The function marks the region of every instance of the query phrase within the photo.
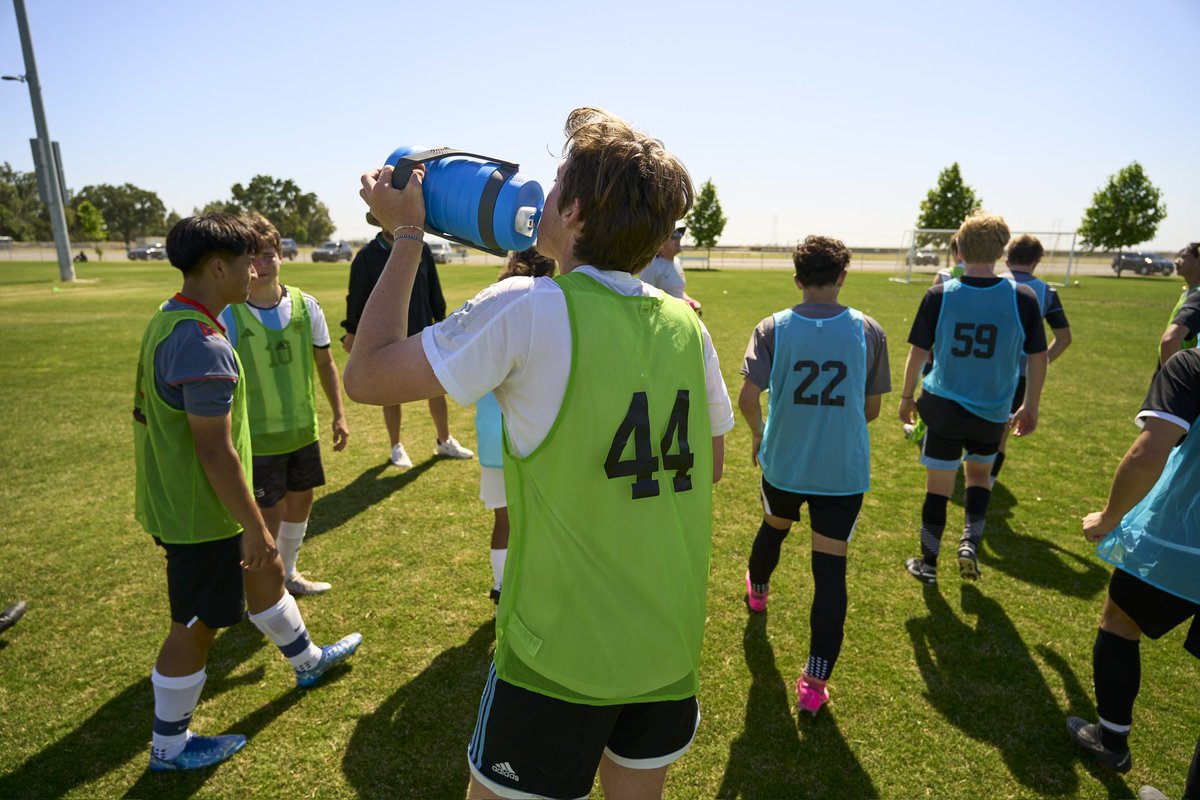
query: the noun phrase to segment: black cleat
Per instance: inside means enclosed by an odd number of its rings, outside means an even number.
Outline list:
[[[1129,771],[1132,765],[1131,753],[1127,748],[1123,753],[1108,748],[1102,743],[1100,725],[1089,723],[1079,717],[1069,716],[1067,722],[1068,732],[1072,739],[1078,746],[1092,755],[1102,763],[1120,773],[1125,773]]]

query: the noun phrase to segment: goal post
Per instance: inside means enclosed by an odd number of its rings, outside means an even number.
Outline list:
[[[916,228],[905,232],[896,255],[891,281],[901,283],[932,281],[937,271],[954,266],[949,251],[949,239],[958,229],[938,229]],[[1044,247],[1044,255],[1037,269],[1037,276],[1048,284],[1060,287],[1070,286],[1076,270],[1078,236],[1076,231],[1039,231],[1012,229],[1011,241],[1025,234],[1036,236]],[[1004,272],[1003,258],[997,265],[997,272]]]

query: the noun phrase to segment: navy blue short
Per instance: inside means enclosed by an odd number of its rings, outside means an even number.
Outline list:
[[[172,621],[187,626],[197,619],[209,628],[229,627],[241,621],[245,607],[241,548],[242,533],[228,538],[193,544],[173,544],[154,539],[166,552],[167,583]]]

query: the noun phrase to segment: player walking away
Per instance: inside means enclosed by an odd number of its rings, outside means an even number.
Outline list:
[[[1139,639],[1143,633],[1154,640],[1190,620],[1184,648],[1200,659],[1200,503],[1200,437],[1188,434],[1200,418],[1200,351],[1192,349],[1174,355],[1154,379],[1136,421],[1143,429],[1117,468],[1104,510],[1083,517],[1084,536],[1090,541],[1098,541],[1097,555],[1115,566],[1102,612],[1093,652],[1094,683],[1099,721],[1093,725],[1077,717],[1067,718],[1068,732],[1079,746],[1118,772],[1128,772],[1132,763],[1128,740],[1131,731],[1133,707],[1141,682]],[[1200,798],[1200,744],[1188,774],[1184,798]]]
[[[347,444],[349,432],[344,409],[338,370],[330,351],[330,336],[324,313],[315,299],[297,288],[280,284],[282,254],[280,234],[270,222],[255,212],[245,216],[258,237],[258,253],[254,261],[256,277],[251,281],[249,301],[226,306],[219,319],[245,368],[253,466],[254,496],[283,562],[286,589],[296,596],[322,593],[332,588],[328,582],[313,581],[297,571],[297,557],[306,533],[313,501],[313,489],[326,484],[320,449],[313,377],[318,379],[333,413],[333,451],[341,451]]]
[[[649,264],[639,274],[640,280],[688,303],[698,315],[702,313],[701,303],[688,295],[685,290],[686,282],[685,274],[679,257],[682,247],[682,240],[687,227],[681,224],[673,230]]]
[[[760,321],[751,338],[741,372],[745,379],[737,403],[752,432],[752,461],[762,469],[763,520],[754,540],[745,577],[748,607],[755,612],[766,611],[770,577],[779,560],[781,545],[807,502],[812,530],[812,567],[814,594],[810,616],[810,648],[806,666],[796,685],[799,709],[815,714],[830,698],[826,684],[841,650],[847,606],[846,563],[848,547],[869,482],[869,439],[866,425],[880,414],[881,395],[891,390],[886,334],[872,318],[838,303],[838,294],[846,278],[852,254],[841,241],[823,236],[809,236],[794,250],[795,280],[804,301]],[[764,430],[760,394],[769,389],[769,413]]]
[[[391,167],[364,174],[362,194],[376,216],[397,234],[396,245],[368,305],[344,376],[350,396],[365,403],[396,403],[448,392],[459,403],[472,403],[493,388],[505,417],[504,469],[512,535],[497,618],[494,662],[468,752],[471,797],[581,797],[589,794],[598,768],[606,797],[661,797],[667,767],[688,749],[699,724],[698,673],[710,552],[712,485],[722,474],[723,434],[733,426],[732,410],[709,335],[688,306],[635,278],[692,203],[694,189],[686,169],[663,146],[607,112],[581,107],[568,117],[566,155],[539,222],[538,251],[556,260],[563,275],[552,281],[515,277],[487,288],[444,322],[425,330],[420,339],[404,339],[403,319],[420,252],[416,238],[425,215],[418,170],[402,192],[391,188]]]
[[[1170,357],[1181,349],[1195,348],[1197,341],[1197,335],[1200,331],[1200,242],[1193,242],[1178,252],[1175,263],[1177,272],[1185,281],[1185,286],[1179,299],[1174,308],[1167,328],[1160,340],[1159,351],[1159,365],[1165,364]]]
[[[169,262],[183,273],[183,289],[160,307],[148,324],[141,346],[133,407],[137,519],[165,551],[171,626],[152,673],[155,704],[150,770],[197,769],[223,761],[245,746],[245,736],[234,734],[212,737],[192,736],[188,725],[204,684],[207,653],[217,630],[240,622],[247,605],[251,622],[278,647],[294,668],[298,687],[312,687],[330,667],[353,654],[363,638],[357,632],[323,649],[312,642],[294,598],[285,591],[283,568],[272,537],[249,489],[251,458],[248,393],[241,362],[212,310],[247,301],[258,244],[256,232],[238,216],[217,214],[183,219],[167,235]]]
[[[347,333],[341,340],[347,353],[351,352],[360,318],[392,249],[393,239],[391,231],[383,230],[356,254],[350,269],[346,317],[342,324]],[[433,255],[428,245],[422,242],[421,260],[409,304],[408,336],[415,337],[425,328],[446,318],[446,304]],[[448,405],[444,396],[428,398],[428,407],[436,430],[437,440],[433,456],[467,459],[474,457],[474,452],[462,446],[450,433]],[[402,412],[400,404],[383,406],[383,415],[391,446],[389,460],[392,465],[404,469],[411,468],[413,463],[400,439]],[[375,225],[380,224],[368,215],[368,221]]]
[[[938,270],[934,277],[932,286],[938,286],[952,279],[957,279],[962,277],[964,273],[964,265],[961,258],[958,246],[958,236],[955,232],[948,241],[949,258],[952,264]]]
[[[976,211],[963,222],[957,234],[965,275],[929,289],[922,300],[912,325],[899,410],[900,421],[915,425],[918,408],[927,428],[920,458],[928,473],[920,533],[921,557],[905,561],[910,574],[929,585],[936,583],[936,566],[946,519],[946,511],[960,461],[963,465],[966,485],[964,530],[957,552],[960,576],[971,581],[980,577],[977,555],[990,496],[990,469],[1010,416],[1010,403],[1017,386],[1020,353],[1029,355],[1026,400],[1011,418],[1017,436],[1032,434],[1037,424],[1038,407],[1047,364],[1045,334],[1035,292],[995,275],[994,268],[1009,239],[1009,228],[1000,216]],[[913,397],[930,352],[934,355],[932,368],[924,383],[919,405]]]
[[[493,392],[489,392],[477,401],[475,419],[481,471],[480,486],[480,497],[486,508],[494,512],[491,540],[490,559],[494,582],[489,594],[490,599],[498,605],[501,593],[510,530],[503,469],[503,421],[500,406]],[[505,271],[497,280],[502,281],[513,276],[540,277],[553,277],[556,266],[555,261],[540,254],[533,247],[511,255]]]
[[[1071,345],[1072,337],[1068,321],[1059,296],[1056,290],[1033,275],[1044,255],[1044,248],[1035,236],[1024,234],[1009,244],[1006,262],[1007,271],[1001,275],[1033,290],[1037,298],[1042,317],[1050,327],[1052,336],[1048,346],[1047,363],[1052,363]],[[1023,353],[1020,360],[1020,374],[1011,405],[1011,412],[1015,413],[1024,402],[1026,384],[1027,358]],[[990,487],[994,485],[1005,460],[1008,432],[1006,428],[991,470]]]

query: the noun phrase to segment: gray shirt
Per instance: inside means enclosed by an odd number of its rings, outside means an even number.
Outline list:
[[[756,326],[748,345],[740,373],[750,382],[764,390],[769,388],[775,341],[775,321],[773,315],[765,318]],[[890,372],[886,334],[876,321],[864,314],[863,319],[867,353],[866,396],[880,395],[891,391]],[[812,319],[827,319],[839,315],[845,307],[838,304],[807,304],[802,303],[791,308],[797,315]]]
[[[232,346],[223,334],[221,327],[214,319],[211,326],[192,320],[187,320],[176,325],[170,334],[158,345],[154,356],[156,389],[163,400],[172,407],[199,416],[221,416],[230,413],[234,388],[239,376]],[[192,307],[173,298],[166,305],[164,310],[175,311]]]

